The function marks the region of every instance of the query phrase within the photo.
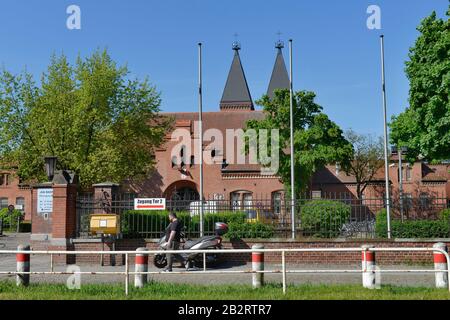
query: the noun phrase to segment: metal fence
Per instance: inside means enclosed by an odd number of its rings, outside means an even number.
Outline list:
[[[317,198],[306,195],[295,202],[295,223],[298,237],[311,238],[356,238],[369,239],[375,237],[375,230],[376,214],[385,207],[386,201],[382,198],[358,199],[347,193],[329,193]],[[116,194],[109,197],[97,198],[91,193],[78,194],[77,201],[77,231],[78,237],[91,237],[89,230],[89,224],[91,213],[108,213],[120,215],[121,230],[124,237],[133,238],[159,238],[168,225],[167,212],[176,212],[183,223],[187,237],[200,237],[200,222],[199,216],[201,203],[196,198],[188,199],[167,199],[166,204],[166,212],[147,211],[134,211],[134,199],[138,196],[134,194]],[[232,225],[233,236],[244,238],[289,238],[291,234],[291,201],[287,199],[261,196],[250,198],[228,199],[206,198],[203,205],[204,209],[204,235],[213,235],[215,222],[224,222]],[[401,200],[393,198],[391,217],[398,220],[435,219],[442,210],[448,208],[448,200],[444,198],[413,199],[409,198]]]

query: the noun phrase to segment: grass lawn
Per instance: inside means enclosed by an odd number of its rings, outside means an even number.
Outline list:
[[[12,281],[0,282],[0,300],[120,300],[124,299],[137,300],[231,300],[278,300],[282,299],[295,300],[450,300],[450,293],[445,289],[419,288],[384,286],[379,290],[371,290],[365,289],[358,285],[312,285],[288,286],[286,295],[282,295],[282,287],[277,284],[268,284],[263,289],[254,290],[248,285],[216,285],[212,286],[156,283],[150,283],[144,288],[139,290],[130,286],[129,297],[125,296],[123,285],[82,285],[81,290],[69,290],[65,285],[53,284],[33,284],[26,288],[17,288]]]

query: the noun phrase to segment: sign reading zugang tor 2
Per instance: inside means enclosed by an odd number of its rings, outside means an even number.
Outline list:
[[[165,210],[166,208],[166,199],[164,198],[156,198],[140,199],[138,198],[134,200],[134,209],[137,210]]]

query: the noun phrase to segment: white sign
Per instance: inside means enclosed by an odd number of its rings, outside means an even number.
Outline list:
[[[166,210],[166,199],[164,198],[154,198],[142,199],[136,198],[134,201],[134,209],[137,210]]]
[[[37,200],[37,212],[38,214],[45,213],[52,213],[53,211],[53,189],[47,189],[38,189]]]

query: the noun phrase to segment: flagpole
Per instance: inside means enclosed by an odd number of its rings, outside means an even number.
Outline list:
[[[294,159],[295,161],[294,152],[294,124],[293,101],[293,68],[292,39],[289,40],[290,60],[290,142],[291,164],[291,215],[292,235],[292,239],[296,239],[295,211],[295,164]]]
[[[204,202],[203,195],[203,134],[202,111],[202,43],[198,43],[199,65],[199,71],[198,69],[199,75],[199,152],[200,178],[199,176],[200,192],[200,237],[204,237],[204,207],[203,200]]]
[[[389,176],[389,166],[388,143],[387,116],[386,86],[385,81],[385,71],[384,48],[384,35],[380,35],[381,49],[381,54],[382,76],[382,86],[383,102],[384,124],[384,136],[385,170],[386,197],[387,224],[387,233],[388,239],[391,239],[391,217],[390,219],[391,207],[390,185]]]

